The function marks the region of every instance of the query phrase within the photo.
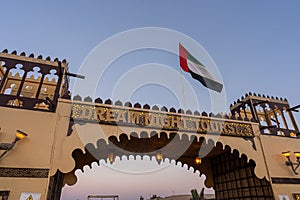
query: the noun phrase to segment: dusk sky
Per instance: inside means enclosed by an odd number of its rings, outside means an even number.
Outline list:
[[[192,1],[168,0],[162,1],[128,0],[124,1],[106,0],[98,1],[16,1],[2,2],[0,15],[1,19],[0,45],[2,49],[15,50],[21,52],[40,54],[45,58],[49,55],[53,58],[67,59],[71,72],[77,73],[87,57],[95,47],[113,35],[135,28],[152,27],[166,28],[177,31],[191,38],[203,47],[215,64],[220,77],[223,81],[224,87],[222,94],[225,99],[227,113],[229,105],[248,92],[257,93],[287,98],[292,106],[300,104],[299,86],[300,58],[300,2],[296,0],[281,1],[277,0],[251,0],[206,1],[198,0]],[[92,170],[85,166],[85,173],[76,172],[79,180],[77,184],[71,187],[67,186],[63,189],[62,200],[85,199],[88,194],[119,194],[121,200],[139,199],[140,194],[147,198],[154,194],[165,196],[176,194],[189,194],[190,190],[194,188],[201,189],[204,180],[199,177],[199,173],[195,174],[183,167],[171,164],[158,166],[155,161],[134,161],[118,161],[112,165],[106,165],[101,160],[100,168],[93,164]],[[114,62],[111,69],[101,83],[88,83],[97,89],[94,93],[81,95],[99,96],[104,99],[111,97],[109,92],[115,84],[127,71],[143,64],[156,63],[167,65],[176,71],[180,72],[178,56],[157,50],[144,50],[124,55]],[[156,84],[139,87],[129,98],[133,102],[179,108],[182,104],[170,89]],[[199,107],[200,111],[210,111],[210,94],[200,83],[192,79],[189,74],[184,74],[185,79],[189,81],[200,103]],[[73,96],[77,95],[75,86],[79,84],[72,79],[71,90]],[[196,58],[201,59],[201,55],[192,49]],[[173,80],[180,87],[179,80]],[[186,94],[190,90],[184,86]],[[186,108],[194,108],[187,103]],[[300,122],[298,114],[296,121]],[[210,188],[206,192],[213,192]]]

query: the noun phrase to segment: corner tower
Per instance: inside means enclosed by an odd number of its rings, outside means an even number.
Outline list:
[[[50,171],[53,161],[53,152],[55,148],[54,144],[58,135],[66,134],[70,118],[62,116],[59,112],[58,104],[59,98],[67,97],[68,86],[69,82],[67,77],[68,67],[66,60],[61,61],[57,59],[51,60],[50,56],[43,60],[41,55],[35,58],[32,53],[27,57],[24,52],[19,55],[14,50],[10,55],[6,49],[0,55],[0,156],[0,176],[0,199],[30,199],[30,194],[34,200],[37,196],[41,199],[54,199],[48,195],[48,188],[52,186]],[[28,136],[23,139],[19,141],[23,136]]]
[[[232,115],[233,115],[238,119],[250,119],[251,121],[259,123],[261,132],[263,134],[267,134],[284,136],[291,137],[299,137],[299,130],[296,122],[292,112],[293,108],[290,107],[289,102],[285,99],[271,96],[259,95],[249,93],[233,104],[230,105],[230,110]]]
[[[17,51],[13,51],[12,54],[8,54],[6,49],[0,55],[0,106],[11,107],[33,110],[40,110],[52,112],[55,112],[59,96],[67,95],[68,85],[68,79],[65,75],[68,70],[66,60],[60,61],[56,58],[52,62],[50,56],[43,60],[41,55],[36,58],[31,54],[27,58],[24,52],[17,56]]]

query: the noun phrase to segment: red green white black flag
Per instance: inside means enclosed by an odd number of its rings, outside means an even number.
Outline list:
[[[192,77],[200,82],[206,87],[220,93],[222,91],[223,85],[223,84],[218,81],[205,67],[205,66],[194,57],[179,43],[179,49],[180,65],[183,70],[190,73]]]

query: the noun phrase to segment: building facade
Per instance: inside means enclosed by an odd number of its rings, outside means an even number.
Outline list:
[[[0,198],[12,200],[29,198],[36,199],[60,199],[61,189],[65,184],[73,185],[78,181],[74,170],[81,169],[85,166],[103,159],[113,163],[116,156],[130,155],[137,156],[154,156],[159,163],[167,158],[185,164],[206,175],[205,186],[214,188],[216,199],[300,199],[300,179],[297,168],[300,158],[299,131],[292,112],[297,108],[291,108],[286,99],[253,94],[249,93],[230,106],[231,114],[218,114],[193,112],[189,110],[143,105],[136,103],[115,101],[76,96],[72,98],[68,92],[69,76],[67,61],[53,60],[48,56],[45,60],[39,55],[36,59],[33,54],[26,56],[24,52],[19,55],[15,52],[8,54],[6,50],[0,53],[0,150],[3,155],[0,159]]]

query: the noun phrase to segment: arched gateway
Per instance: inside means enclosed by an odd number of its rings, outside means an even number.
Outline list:
[[[9,199],[13,200],[32,195],[44,199],[60,199],[61,187],[65,184],[73,185],[77,182],[74,171],[101,159],[108,159],[112,163],[116,156],[143,155],[156,156],[158,162],[166,158],[173,159],[197,170],[206,175],[206,186],[215,188],[216,194],[216,199],[280,199],[280,196],[291,199],[297,199],[300,192],[300,176],[286,165],[286,159],[281,153],[287,151],[295,152],[299,151],[298,128],[287,100],[262,95],[248,94],[230,106],[231,115],[219,115],[163,108],[155,106],[125,103],[118,101],[114,103],[110,100],[103,101],[99,98],[93,101],[89,96],[83,99],[79,96],[75,96],[72,101],[68,93],[68,71],[67,62],[56,59],[52,62],[49,57],[44,60],[40,56],[35,59],[33,54],[28,57],[23,53],[19,55],[14,51],[11,55],[4,51],[0,56],[0,143],[1,153],[7,151],[6,155],[0,158],[0,199]],[[29,136],[19,142],[14,141],[16,129],[19,134],[26,132]],[[201,163],[198,156],[202,157]]]

